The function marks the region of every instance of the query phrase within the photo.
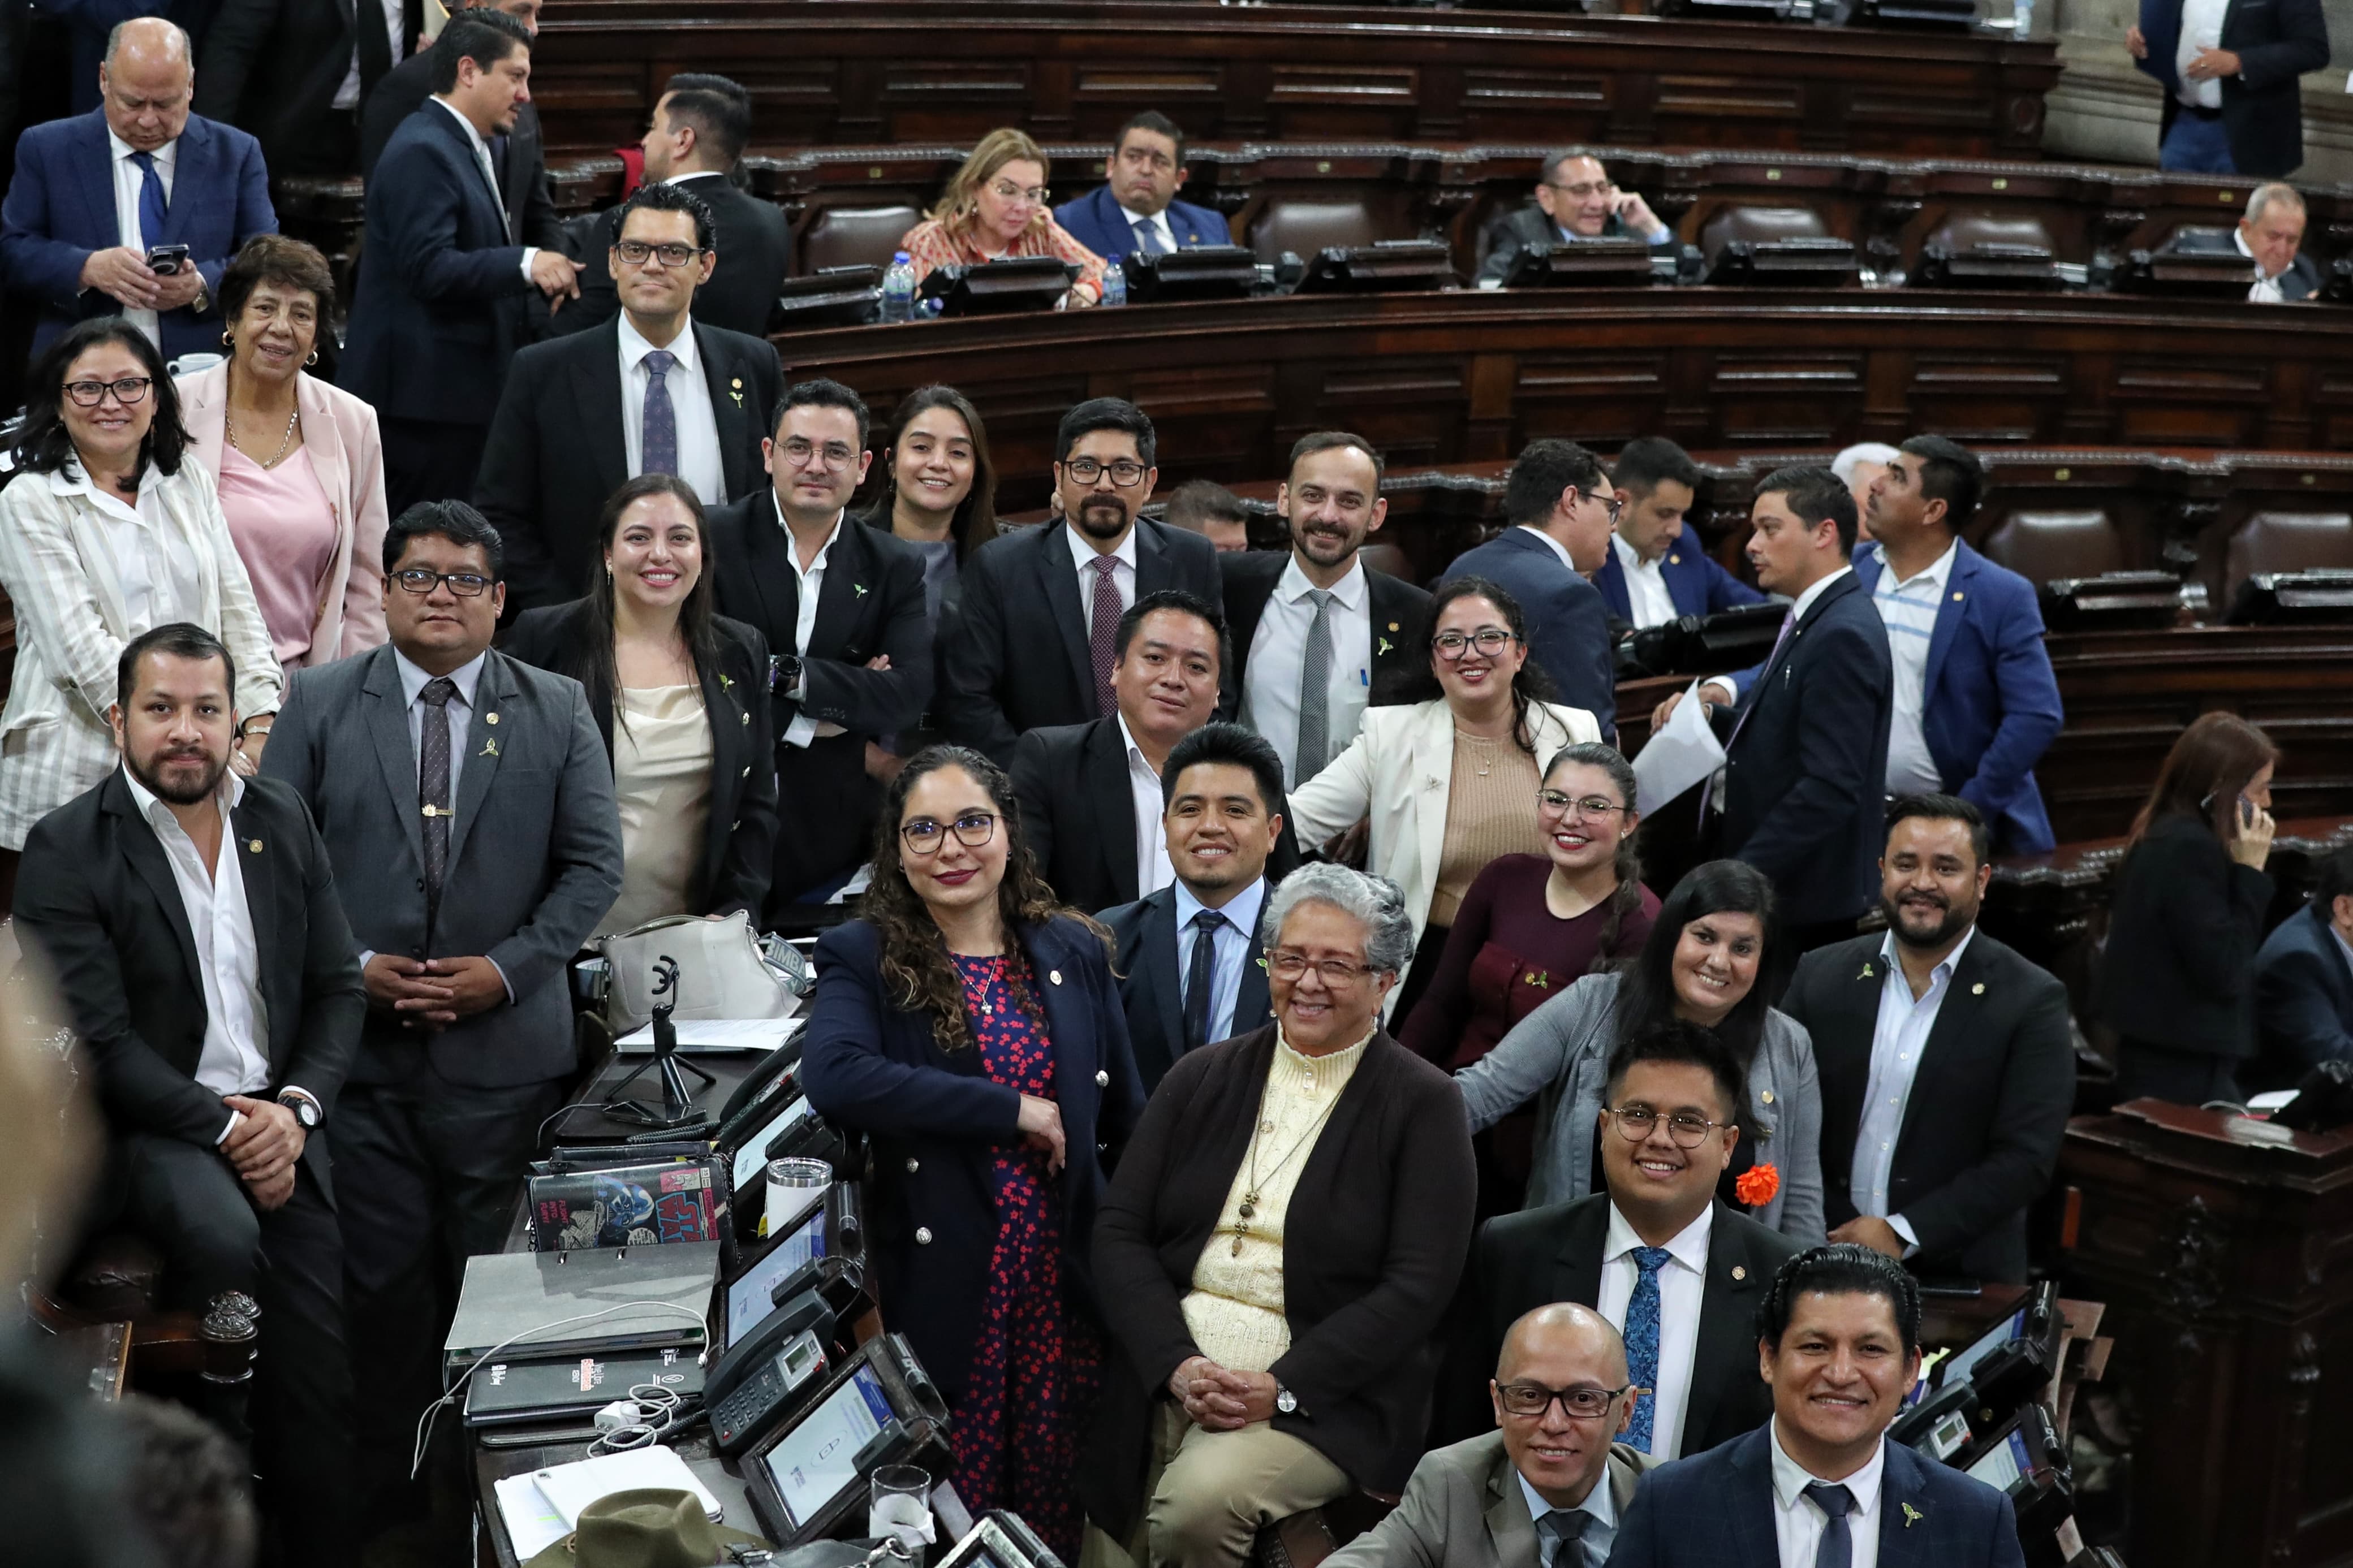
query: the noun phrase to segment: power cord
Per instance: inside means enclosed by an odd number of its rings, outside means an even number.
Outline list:
[[[637,1384],[628,1388],[628,1396],[598,1409],[594,1419],[600,1435],[585,1450],[590,1458],[649,1447],[694,1421],[701,1412],[678,1392],[657,1384]]]

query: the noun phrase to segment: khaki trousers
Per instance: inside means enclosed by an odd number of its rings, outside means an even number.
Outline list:
[[[1308,1443],[1261,1422],[1230,1432],[1210,1432],[1191,1423],[1178,1404],[1167,1400],[1155,1412],[1152,1466],[1146,1480],[1149,1500],[1141,1541],[1129,1542],[1129,1553],[1140,1568],[1241,1568],[1261,1527],[1345,1496],[1354,1489],[1346,1474]]]

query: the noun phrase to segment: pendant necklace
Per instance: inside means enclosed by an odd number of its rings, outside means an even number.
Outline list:
[[[976,1010],[983,1016],[994,1016],[995,1005],[986,1000],[990,985],[1002,981],[1006,971],[1006,957],[1001,953],[992,957],[983,973],[976,989],[969,980],[964,982],[968,1011]]]
[[[1477,775],[1482,778],[1490,776],[1493,765],[1493,753],[1482,750],[1493,743],[1483,738],[1472,735],[1458,728],[1456,731],[1458,742],[1468,742],[1472,747],[1472,757]]]
[[[1339,1096],[1336,1092],[1308,1129],[1262,1177],[1258,1171],[1260,1134],[1271,1124],[1263,1120],[1253,1132],[1250,1149],[1250,1176],[1238,1213],[1238,1221],[1232,1229],[1231,1256],[1240,1257],[1264,1184],[1281,1172],[1300,1151],[1314,1139],[1338,1102]]]

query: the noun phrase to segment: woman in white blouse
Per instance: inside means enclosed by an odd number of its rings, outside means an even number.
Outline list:
[[[246,726],[232,765],[250,774],[280,703],[282,677],[246,571],[232,542],[210,473],[190,457],[177,397],[154,344],[118,316],[81,321],[50,342],[29,376],[26,418],[14,453],[17,474],[0,494],[0,581],[16,612],[16,660],[0,724],[0,890],[11,904],[17,852],[38,818],[97,784],[117,763],[108,712],[116,700],[118,658],[130,639],[159,624],[190,622],[220,637],[236,661],[237,710]]]

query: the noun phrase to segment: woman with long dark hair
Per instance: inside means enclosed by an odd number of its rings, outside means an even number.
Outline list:
[[[777,823],[771,705],[765,699],[768,648],[758,629],[715,614],[702,507],[690,486],[670,474],[649,473],[629,480],[608,497],[596,524],[605,568],[583,598],[526,612],[516,620],[504,648],[511,658],[577,679],[586,689],[613,763],[624,849],[623,889],[598,931],[617,933],[670,916],[746,914],[756,925],[767,890]]]
[[[1537,816],[1539,761],[1566,745],[1601,739],[1597,715],[1549,702],[1550,688],[1528,656],[1525,615],[1508,592],[1481,578],[1459,578],[1442,586],[1431,604],[1430,660],[1442,696],[1413,705],[1369,708],[1349,747],[1291,795],[1293,824],[1302,842],[1320,844],[1366,822],[1366,869],[1400,886],[1417,938],[1414,957],[1390,1000],[1393,1025],[1403,1028],[1439,960],[1459,907],[1476,877],[1501,854],[1542,852],[1545,842]]]
[[[1620,1044],[1675,1018],[1702,1025],[1725,1042],[1746,1072],[1750,1099],[1720,1194],[1803,1245],[1820,1244],[1827,1235],[1819,1151],[1821,1114],[1817,1068],[1805,1028],[1768,1004],[1790,959],[1777,926],[1771,884],[1762,873],[1740,862],[1721,859],[1694,868],[1665,898],[1634,963],[1621,973],[1588,973],[1528,1016],[1483,1057],[1456,1076],[1475,1131],[1535,1100],[1538,1117],[1526,1207],[1581,1198],[1596,1185],[1598,1132],[1610,1053]]]
[[[2097,1014],[2117,1035],[2118,1092],[2124,1099],[2148,1097],[2191,1105],[2240,1099],[2235,1064],[2253,1050],[2250,981],[2274,889],[2264,870],[2274,831],[2271,789],[2279,750],[2261,729],[2234,714],[2211,711],[2196,719],[2175,742],[2135,821],[2110,907],[2108,935],[2095,993]]]
[[[860,918],[825,932],[815,950],[818,983],[803,1041],[802,1082],[813,1109],[872,1138],[869,1246],[886,1326],[905,1334],[951,1406],[955,1489],[970,1508],[1017,1510],[1067,1563],[1076,1563],[1082,1521],[1071,1488],[1080,1441],[1103,1382],[1102,1320],[1087,1252],[1109,1152],[1123,1148],[1142,1110],[1142,1095],[1103,928],[1058,904],[1023,839],[1008,778],[987,757],[965,748],[935,745],[915,755],[894,779],[881,816]]]

